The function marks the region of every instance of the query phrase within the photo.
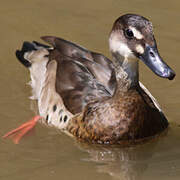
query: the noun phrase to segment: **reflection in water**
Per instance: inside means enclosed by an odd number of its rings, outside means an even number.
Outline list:
[[[103,173],[107,173],[115,179],[126,180],[137,180],[141,179],[142,174],[145,172],[148,166],[148,160],[152,157],[154,150],[155,146],[156,146],[158,142],[157,140],[143,145],[137,145],[137,146],[122,148],[124,147],[113,146],[107,147],[109,146],[96,145],[78,144],[79,147],[87,152],[88,152],[90,157],[86,160],[91,162],[95,162],[97,165],[96,167],[98,172]]]
[[[155,147],[159,144],[158,142],[159,138],[157,138],[157,139],[144,144],[128,147],[123,147],[115,145],[111,146],[105,145],[95,145],[83,143],[79,143],[76,141],[77,146],[81,151],[85,151],[89,154],[88,158],[86,157],[85,161],[92,162],[96,163],[96,169],[98,173],[102,173],[109,174],[112,178],[116,179],[125,180],[138,180],[142,178],[142,176],[148,168],[149,162],[153,155],[156,152]],[[33,101],[31,101],[31,109],[36,115],[37,113],[37,103]],[[163,140],[162,136],[167,133],[165,132],[160,138],[161,142]]]

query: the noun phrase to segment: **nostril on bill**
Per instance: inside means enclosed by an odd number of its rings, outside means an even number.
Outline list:
[[[154,53],[150,51],[150,56],[154,58],[155,58],[155,57]]]

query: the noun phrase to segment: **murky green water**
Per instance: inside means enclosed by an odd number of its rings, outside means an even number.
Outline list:
[[[8,131],[34,116],[34,111],[32,107],[32,103],[28,98],[30,95],[30,89],[26,84],[29,80],[29,76],[28,72],[16,59],[14,53],[17,47],[19,48],[24,40],[38,40],[41,35],[52,35],[59,36],[78,43],[90,49],[101,52],[110,57],[108,50],[107,38],[113,22],[116,18],[125,13],[135,13],[140,14],[152,20],[154,25],[156,38],[159,48],[161,54],[165,60],[177,73],[175,80],[171,81],[161,79],[153,74],[145,65],[141,63],[140,74],[140,79],[151,91],[158,100],[165,112],[171,124],[168,134],[152,142],[134,147],[128,148],[94,146],[90,145],[80,144],[65,135],[60,133],[56,130],[39,125],[32,133],[30,137],[25,138],[19,145],[15,145],[10,141],[0,140],[0,179],[5,180],[49,180],[84,179],[88,180],[95,179],[104,179],[137,180],[141,179],[146,180],[156,179],[171,180],[179,180],[180,176],[180,112],[179,108],[180,102],[180,82],[179,78],[180,68],[179,54],[180,44],[180,1],[176,0],[170,1],[166,0],[152,1],[134,0],[109,0],[97,1],[93,0],[89,1],[73,0],[33,0],[29,1],[23,0],[13,1],[11,0],[1,1],[0,12],[0,26],[1,41],[0,56],[0,80],[1,84],[0,95],[0,121],[1,127],[0,134],[1,136]]]

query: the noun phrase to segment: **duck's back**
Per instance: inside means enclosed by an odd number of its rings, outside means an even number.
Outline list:
[[[83,48],[72,43],[59,38],[46,36],[42,38],[44,40],[52,45],[53,45],[54,49],[49,51],[50,53],[49,57],[49,61],[56,60],[57,64],[56,81],[56,89],[57,93],[59,93],[62,98],[65,105],[70,112],[74,114],[81,112],[84,107],[90,102],[96,99],[101,99],[104,97],[111,97],[113,94],[115,89],[116,81],[112,63],[109,59],[104,56],[100,54],[89,51]]]

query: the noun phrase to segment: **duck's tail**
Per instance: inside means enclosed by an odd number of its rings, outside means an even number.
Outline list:
[[[16,51],[16,56],[21,63],[26,67],[29,69],[30,73],[31,81],[27,84],[31,85],[32,89],[32,94],[31,99],[38,99],[40,96],[41,91],[44,84],[44,82],[46,75],[47,68],[47,64],[49,60],[49,52],[51,48],[50,47],[40,43],[33,41],[32,43],[30,42],[24,42],[21,49]]]
[[[30,73],[31,80],[29,84],[32,88],[32,94],[31,99],[35,99],[38,100],[38,105],[40,116],[45,117],[49,125],[51,121],[51,124],[61,129],[65,127],[67,123],[67,119],[72,116],[70,112],[65,108],[63,101],[59,94],[56,91],[55,85],[56,81],[57,63],[55,60],[49,60],[49,56],[50,52],[53,49],[48,46],[41,44],[37,42],[33,41],[32,43],[26,42],[24,42],[21,50],[16,50],[16,55],[20,62],[29,69]],[[66,123],[62,123],[64,122],[58,124],[60,118],[58,113],[60,110],[62,118],[65,117],[65,119]],[[54,112],[53,113],[53,109],[57,109],[59,108],[60,109]]]
[[[51,48],[48,46],[35,41],[32,42],[32,43],[25,41],[22,46],[21,50],[16,50],[16,56],[17,58],[25,67],[30,68],[33,62],[31,59],[31,57],[29,57],[29,54],[31,54],[32,56],[33,52],[35,52],[39,50],[46,49],[48,53],[48,50],[49,49]],[[48,55],[49,54],[47,53],[44,55]]]

